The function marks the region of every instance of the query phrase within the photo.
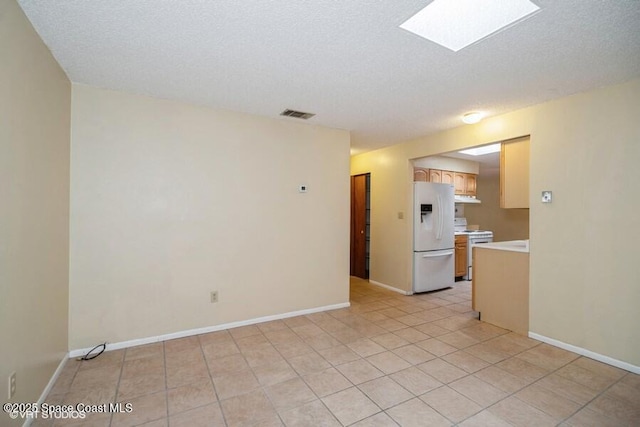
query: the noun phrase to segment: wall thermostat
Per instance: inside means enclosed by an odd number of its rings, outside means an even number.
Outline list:
[[[299,186],[299,192],[302,193],[306,193],[308,190],[308,186],[304,184],[303,184]]]
[[[552,191],[542,191],[542,203],[551,203],[552,201]]]

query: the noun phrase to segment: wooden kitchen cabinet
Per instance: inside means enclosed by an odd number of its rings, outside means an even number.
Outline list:
[[[464,173],[437,169],[430,169],[418,167],[414,167],[414,182],[423,181],[438,183],[444,183],[454,185],[456,195],[476,196],[476,191],[477,175],[468,173]]]
[[[442,177],[441,181],[442,183],[451,184],[455,184],[455,174],[457,173],[450,171],[446,171],[442,170],[441,173]],[[456,190],[456,194],[458,194],[457,192]]]
[[[467,175],[466,173],[460,173],[456,172],[454,175],[454,180],[455,194],[464,195],[466,195],[466,191]]]
[[[525,137],[509,142],[502,143],[500,157],[500,208],[529,208],[529,137]]]
[[[456,235],[455,238],[455,277],[461,277],[467,275],[467,259],[468,239],[468,235]]]
[[[414,167],[414,182],[425,182],[429,181],[429,169],[424,168]]]

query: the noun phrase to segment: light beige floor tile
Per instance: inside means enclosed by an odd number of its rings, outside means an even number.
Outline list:
[[[479,341],[459,331],[455,331],[447,334],[441,335],[437,339],[441,341],[458,349],[462,349],[473,345],[478,344]]]
[[[640,407],[630,403],[627,400],[617,399],[607,394],[602,394],[587,405],[587,408],[616,420],[622,424],[633,426],[640,426]]]
[[[327,407],[340,422],[344,425],[349,425],[368,417],[376,413],[380,412],[380,408],[371,401],[368,397],[355,387],[353,387],[324,398],[322,400]]]
[[[475,373],[474,376],[498,388],[499,389],[509,393],[513,393],[521,389],[530,384],[530,382],[513,375],[508,372],[494,366],[490,366]]]
[[[128,378],[137,377],[149,374],[154,375],[165,375],[165,368],[164,357],[161,352],[159,355],[135,358],[127,360],[123,363],[122,374],[122,378]]]
[[[168,425],[168,419],[166,418],[156,420],[147,422],[139,425],[139,427],[167,427]]]
[[[220,408],[218,402],[200,407],[184,412],[175,415],[170,417],[169,423],[171,427],[225,427],[226,425]]]
[[[536,384],[533,384],[516,393],[515,397],[532,406],[546,413],[552,417],[558,422],[563,420],[575,413],[580,407],[580,405]]]
[[[252,372],[247,371],[237,374],[214,378],[213,380],[218,398],[221,400],[247,393],[260,387],[259,383]]]
[[[306,403],[316,400],[316,396],[303,380],[297,377],[281,383],[266,387],[265,390],[274,407],[279,411],[283,411],[300,406]]]
[[[196,382],[206,379],[210,377],[208,369],[204,360],[197,363],[192,362],[176,365],[172,367],[167,366],[166,371],[167,388],[174,388],[179,386]]]
[[[571,363],[559,369],[556,373],[561,376],[588,387],[597,391],[603,391],[617,381],[619,378],[612,377],[599,374],[575,364]]]
[[[375,322],[376,325],[386,330],[386,331],[393,332],[407,328],[406,324],[392,318],[386,318]]]
[[[109,365],[104,367],[92,369],[79,370],[76,374],[73,380],[69,392],[80,390],[107,388],[115,390],[120,374],[121,368],[113,365]]]
[[[466,372],[447,362],[441,359],[434,359],[419,365],[417,367],[424,372],[430,375],[442,383],[449,383],[468,375]]]
[[[467,419],[458,425],[461,427],[514,427],[510,423],[494,415],[487,410],[485,410]]]
[[[436,356],[421,348],[413,344],[411,344],[406,346],[394,349],[393,352],[412,365],[417,365],[425,362],[431,360],[433,360]]]
[[[306,325],[313,324],[310,320],[303,316],[295,316],[297,317],[286,318],[288,319],[283,319],[284,322],[288,327],[293,328]]]
[[[543,343],[517,355],[517,357],[522,359],[530,363],[541,367],[548,370],[556,370],[576,359],[579,357],[577,354],[555,347]]]
[[[334,368],[330,368],[320,372],[309,374],[303,377],[304,380],[317,396],[324,397],[337,392],[349,388],[353,384],[349,381],[340,373]]]
[[[334,347],[342,343],[330,335],[324,332],[323,333],[304,339],[305,343],[313,348],[317,351]]]
[[[469,417],[482,410],[482,407],[454,390],[447,386],[442,386],[421,396],[419,398],[454,423],[459,422]]]
[[[76,389],[71,389],[64,397],[63,404],[68,405],[75,405],[79,403],[84,403],[90,405],[95,405],[107,403],[114,403],[116,395],[116,388],[110,385],[109,386],[103,385],[98,385],[94,388],[88,389],[84,388]]]
[[[543,427],[547,426],[551,427],[557,424],[555,419],[543,412],[533,407],[514,397],[509,397],[491,406],[488,410],[493,414],[515,426],[520,426]]]
[[[426,323],[426,320],[418,316],[417,316],[409,314],[407,315],[395,318],[395,320],[396,320],[406,325],[411,327]]]
[[[140,375],[129,377],[122,377],[119,383],[117,394],[117,399],[121,401],[129,400],[133,398],[152,393],[165,390],[166,386],[166,379],[163,371],[161,374],[152,374]]]
[[[240,350],[251,368],[262,365],[284,361],[284,359],[272,344],[268,344],[258,347],[253,348],[246,350]]]
[[[386,349],[389,350],[404,346],[409,344],[408,341],[392,333],[385,334],[379,335],[371,338],[374,342],[380,345]]]
[[[279,418],[275,410],[266,395],[262,390],[254,390],[254,391],[222,401],[221,406],[228,427],[244,426],[255,425],[259,422],[274,422],[274,420],[279,422]]]
[[[389,377],[383,377],[361,384],[357,387],[364,393],[383,410],[390,408],[398,404],[412,399],[414,395],[405,389]]]
[[[545,376],[551,371],[532,364],[524,360],[517,357],[513,357],[500,362],[496,366],[508,372],[525,380],[532,382]]]
[[[413,327],[409,327],[411,328],[406,328],[394,331],[394,334],[404,339],[410,343],[414,343],[423,341],[432,337],[420,331]]]
[[[319,353],[330,363],[335,366],[338,365],[357,360],[361,357],[345,345],[341,344],[330,348],[319,350]]]
[[[598,392],[587,387],[560,376],[554,373],[543,378],[535,383],[538,385],[548,389],[579,404],[584,405],[597,396]]]
[[[389,376],[392,378],[392,379],[416,396],[420,395],[443,385],[442,383],[424,372],[415,367],[411,367],[402,371],[397,372]]]
[[[306,427],[311,426],[334,427],[340,427],[341,425],[321,401],[314,401],[281,413],[281,417],[287,427]]]
[[[198,407],[210,404],[216,402],[217,398],[211,380],[207,379],[202,381],[178,387],[178,388],[167,390],[168,405],[169,416]]]
[[[591,410],[587,408],[583,408],[571,417],[561,424],[561,426],[580,427],[620,427],[620,422],[615,419],[607,417],[597,412]]]
[[[240,351],[236,344],[233,340],[227,340],[217,343],[210,343],[202,344],[202,350],[205,357],[208,360],[220,358],[235,354],[239,354]]]
[[[348,347],[352,349],[356,353],[362,357],[367,357],[371,355],[385,351],[385,348],[373,341],[367,338],[366,338],[348,344]]]
[[[470,354],[464,351],[458,351],[453,353],[448,354],[442,357],[442,359],[451,364],[469,373],[473,373],[478,371],[490,365],[489,363]]]
[[[288,362],[299,375],[306,375],[311,373],[323,371],[331,366],[327,361],[318,354],[314,352],[314,353],[305,354],[288,359]]]
[[[352,427],[398,427],[398,424],[385,413],[381,412],[374,415],[364,419],[352,425]]]
[[[137,359],[151,357],[164,357],[164,348],[162,342],[154,343],[143,345],[127,348],[125,351],[125,362]]]
[[[288,329],[288,326],[281,320],[274,320],[272,321],[266,322],[256,325],[260,331],[264,334],[264,333],[276,331],[281,330]]]
[[[80,361],[78,364],[78,373],[87,370],[111,367],[116,370],[120,369],[124,361],[125,349],[118,350],[104,351],[101,355],[93,359]],[[97,354],[96,352],[91,354]]]
[[[428,335],[432,337],[435,337],[450,333],[451,331],[447,329],[440,326],[436,325],[432,322],[433,323],[428,323],[421,325],[415,327],[415,329]]]
[[[167,417],[167,396],[165,391],[157,393],[151,394],[139,397],[123,403],[131,403],[132,409],[131,413],[122,412],[113,414],[111,425],[115,427],[126,426],[134,426],[147,422]]]
[[[197,336],[190,336],[186,337],[164,341],[164,345],[165,353],[168,354],[190,350],[197,349],[200,347],[200,342]]]
[[[619,381],[606,391],[605,394],[615,399],[625,400],[629,403],[635,406],[640,407],[640,390],[634,388],[628,384],[623,381]]]
[[[53,427],[66,427],[71,426],[94,427],[108,427],[111,425],[117,425],[115,424],[110,424],[111,418],[111,414],[107,413],[88,413],[85,418],[68,419],[55,419],[53,423]]]
[[[313,348],[301,340],[299,342],[287,344],[276,344],[275,347],[278,352],[286,359],[288,360],[295,357],[316,352]]]
[[[483,407],[487,407],[506,397],[509,394],[473,376],[469,376],[448,384],[450,387],[477,403]]]
[[[251,369],[241,354],[234,354],[229,356],[208,360],[207,361],[208,368],[212,377],[216,378],[219,377],[242,373],[250,371]]]
[[[430,338],[430,339],[416,343],[417,346],[435,355],[440,357],[454,352],[458,350],[457,348],[442,341],[437,338]]]
[[[487,323],[483,322],[477,323],[477,321],[474,325],[461,329],[461,332],[479,341],[485,341],[496,337],[502,335],[509,333],[509,331]]]
[[[261,386],[267,386],[277,384],[297,377],[297,374],[285,360],[257,366],[252,369]]]
[[[238,340],[243,338],[253,336],[257,336],[255,335],[261,336],[262,334],[259,328],[255,325],[249,325],[247,326],[243,326],[230,329],[228,331],[235,340]]]
[[[495,364],[511,357],[509,354],[502,351],[490,344],[490,341],[485,341],[478,344],[465,348],[466,352],[474,356],[486,361],[491,364]]]
[[[356,361],[347,363],[339,366],[336,368],[350,381],[355,385],[383,376],[384,374],[369,362],[362,359]]]
[[[410,367],[412,365],[407,362],[392,352],[388,351],[387,352],[379,353],[375,355],[367,357],[366,360],[370,362],[374,366],[387,375]]]
[[[422,427],[427,426],[432,427],[447,426],[451,426],[452,423],[426,404],[419,399],[415,398],[411,400],[394,407],[385,412],[400,425],[404,427]]]

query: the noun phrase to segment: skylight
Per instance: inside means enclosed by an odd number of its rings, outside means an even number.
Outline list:
[[[439,44],[455,52],[530,16],[540,8],[528,0],[435,0],[399,26],[419,36]]]
[[[501,143],[498,143],[489,145],[459,151],[459,153],[468,155],[477,156],[494,153],[501,151]]]

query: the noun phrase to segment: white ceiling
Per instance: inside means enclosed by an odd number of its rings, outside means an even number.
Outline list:
[[[308,122],[352,131],[352,152],[363,152],[460,125],[460,115],[475,109],[494,115],[590,89],[625,81],[640,75],[640,0],[532,0],[543,9],[533,17],[455,53],[397,27],[427,4],[430,0],[212,0],[17,0],[72,82],[274,117],[287,107],[317,114]]]

